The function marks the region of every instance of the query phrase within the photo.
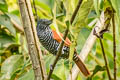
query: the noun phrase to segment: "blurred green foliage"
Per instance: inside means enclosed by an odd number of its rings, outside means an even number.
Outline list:
[[[34,80],[34,75],[30,58],[28,54],[27,43],[24,34],[21,34],[21,32],[15,28],[11,20],[12,18],[18,25],[22,26],[20,19],[20,14],[17,0],[0,0],[0,80]],[[83,0],[83,2],[75,19],[72,26],[71,24],[70,27],[70,32],[68,36],[71,40],[77,43],[77,51],[79,54],[81,50],[95,23],[91,25],[88,25],[91,23],[96,19],[100,17],[101,12],[106,8],[111,5],[106,2],[104,5],[104,0]],[[70,20],[71,17],[77,5],[78,1],[79,0],[35,0],[37,11],[39,18],[53,19],[55,20],[51,26],[52,29],[59,29],[60,32],[64,32],[65,28],[66,28],[65,21]],[[104,67],[104,61],[100,45],[99,40],[97,40],[96,43],[87,58],[85,62],[88,68],[92,73],[93,71],[93,75],[88,78],[88,80],[108,80],[108,77],[106,71]],[[117,53],[117,78],[119,80],[120,78],[120,67],[119,68],[118,66],[120,66],[120,40],[119,41],[120,33],[119,25],[120,21],[120,0],[112,0],[111,3],[116,13],[115,12],[116,33]],[[103,42],[106,54],[108,59],[110,70],[113,74],[113,40],[112,31],[112,27],[110,24],[110,30],[109,32],[104,34]],[[69,62],[70,61],[61,59],[57,64],[54,71],[52,75],[52,79],[57,80],[66,80],[68,76],[70,70],[69,69]],[[46,54],[48,55],[44,55],[44,59],[46,67],[47,72],[49,72],[50,65],[52,64],[55,58],[56,57],[50,54]],[[86,78],[80,73],[77,78],[77,80],[86,80]],[[45,49],[41,46],[43,52],[43,54]],[[31,1],[32,6],[34,5],[33,4],[32,0]],[[35,15],[35,12],[33,8],[33,12]]]

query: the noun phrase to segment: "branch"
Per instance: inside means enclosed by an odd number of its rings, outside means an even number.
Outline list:
[[[53,66],[52,64],[50,70],[47,80],[50,80],[50,78],[55,67],[57,62],[58,62],[60,55],[61,57],[61,53],[64,43],[64,41],[62,41],[58,50],[56,58],[53,64]],[[82,2],[82,0],[79,0],[79,2],[71,18],[70,23],[72,24],[75,18],[75,16],[76,16]],[[69,31],[68,26],[67,29],[66,28],[65,33],[63,39],[65,40]]]
[[[102,50],[103,55],[105,63],[105,65],[109,79],[109,80],[113,80],[112,79],[108,65],[107,57],[106,56],[103,45],[101,38],[99,36],[100,43]]]
[[[27,40],[29,52],[29,54],[31,58],[32,63],[35,76],[35,80],[41,80],[41,69],[39,64],[38,55],[35,53],[38,53],[34,38],[31,26],[32,26],[31,23],[30,18],[28,14],[27,8],[25,2],[25,0],[18,0],[20,11],[23,25],[24,31],[25,31],[25,35]]]
[[[30,0],[25,0],[26,5],[28,10],[28,13],[30,20],[32,30],[34,39],[35,41],[35,45],[37,49],[38,58],[41,70],[42,79],[45,80],[46,80],[47,76],[45,65],[43,59],[42,53],[39,45],[40,45],[39,40],[37,36],[36,28],[35,23],[34,17],[33,14],[31,5]]]
[[[113,49],[114,61],[114,80],[116,80],[116,70],[117,72],[116,63],[116,40],[115,31],[116,33],[115,28],[115,24],[114,13],[112,17],[113,30]]]
[[[93,34],[94,28],[96,31],[96,33],[99,33],[102,29],[104,26],[103,26],[105,21],[104,18],[104,12],[102,12],[100,18],[100,20],[99,18],[95,26],[92,30],[90,34],[83,47],[79,55],[79,56],[82,61],[86,61],[85,60],[87,56],[91,50],[95,42],[97,37]],[[71,79],[71,75],[70,73],[68,77],[67,80],[76,80],[77,74],[78,76],[79,71],[78,67],[75,65],[74,66],[72,69],[72,79]]]

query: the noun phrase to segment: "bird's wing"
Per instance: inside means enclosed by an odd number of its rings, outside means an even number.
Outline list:
[[[55,30],[52,30],[52,33],[53,33],[53,38],[58,42],[60,43],[62,40],[61,37],[63,38],[63,34],[62,33],[60,33],[60,36],[59,35]],[[66,38],[65,42],[64,42],[66,46],[70,46],[71,42],[68,38]],[[60,36],[62,36],[60,37]]]

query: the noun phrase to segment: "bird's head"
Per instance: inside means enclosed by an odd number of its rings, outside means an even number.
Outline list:
[[[52,22],[52,20],[44,19],[40,19],[37,23],[37,28],[40,29],[44,29],[48,27],[49,27],[49,26]]]

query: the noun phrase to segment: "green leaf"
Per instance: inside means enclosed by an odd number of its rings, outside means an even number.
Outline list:
[[[8,16],[15,21],[18,25],[22,26],[22,24],[19,17],[14,14],[8,13],[7,14]]]
[[[14,36],[16,33],[16,32],[11,22],[9,17],[6,15],[0,15],[0,25],[4,25]]]
[[[9,51],[12,51],[10,50],[16,47],[19,47],[21,45],[17,43],[14,37],[8,34],[7,33],[4,28],[2,30],[1,28],[0,35],[0,54],[3,54]]]
[[[74,21],[70,30],[72,32],[72,36],[73,34],[76,39],[78,38],[78,34],[83,26],[85,26],[85,25],[87,21],[87,19],[92,7],[93,7],[93,0],[86,0],[88,1],[83,1],[79,10],[76,16]]]
[[[68,67],[66,67],[66,66],[68,63],[69,62],[65,63],[66,65],[64,65],[64,60],[62,59],[60,59],[57,63],[53,73],[51,77],[52,79],[57,80],[65,80],[66,79],[66,75],[68,75]],[[54,56],[50,54],[51,55],[46,55],[44,58],[46,65],[47,72],[49,72],[50,68],[50,65],[52,65],[54,61],[56,56]]]
[[[97,65],[96,64],[95,70],[94,68],[92,76],[94,76],[97,72],[106,70],[105,66],[101,67],[103,66]]]
[[[16,16],[20,16],[20,14],[19,10],[14,10],[10,12],[10,14],[14,14]]]
[[[13,37],[6,34],[1,34],[0,37],[0,42],[2,45],[14,43],[15,42]],[[3,45],[3,47],[4,47],[4,46]]]
[[[100,15],[99,10],[99,0],[93,0],[94,2],[94,7],[96,12],[98,16]]]
[[[52,13],[51,12],[50,7],[48,5],[41,1],[35,0],[36,6],[40,7],[38,9],[40,8],[41,10],[48,14]]]
[[[90,30],[86,28],[84,28],[82,29],[81,30],[78,34],[77,41],[77,48],[76,48],[79,54],[87,38],[90,33]]]
[[[71,71],[72,67],[72,61],[73,57],[76,44],[75,41],[71,43],[70,47],[69,60],[69,68]]]
[[[0,4],[5,4],[5,0],[0,0]]]
[[[66,25],[69,30],[70,24],[70,23],[67,19],[66,24]]]
[[[22,76],[17,79],[19,80],[34,80],[34,74],[33,69],[30,69],[29,71]]]
[[[118,22],[118,26],[120,26],[120,0],[110,0],[114,9],[117,16],[116,19],[117,24]]]
[[[96,75],[94,79],[93,78],[93,76],[96,74],[98,73],[96,72],[103,71],[106,69],[104,65],[103,67],[99,65],[96,65],[95,70],[94,68],[93,72],[91,76],[87,78],[87,80],[97,80],[101,79],[97,76]]]
[[[46,66],[46,67],[48,73],[50,69],[50,65],[54,62],[55,56],[54,56],[50,54],[44,57],[44,58]]]
[[[88,0],[83,2],[82,2],[81,6],[78,12],[76,18],[75,16],[75,21],[74,19],[73,25],[76,25],[74,27],[84,26],[85,23],[87,19],[89,12],[90,14],[91,9],[93,6],[93,0]]]
[[[113,39],[112,35],[109,33],[104,33],[104,39],[106,39],[112,41]]]
[[[52,74],[51,78],[55,80],[62,80],[57,76],[55,75],[57,74]]]
[[[44,4],[51,8],[52,9],[54,5],[55,0],[37,0],[35,1],[39,1],[39,2]],[[44,6],[44,8],[45,8],[45,7]]]
[[[53,74],[60,78],[62,80],[66,80],[66,76],[68,73],[67,72],[68,70],[64,64],[64,60],[60,60],[56,66],[54,71]],[[55,79],[54,78],[54,80],[55,80]]]
[[[6,0],[0,0],[0,10],[3,12],[8,12],[8,7],[5,1]]]
[[[76,0],[63,0],[63,2],[66,12],[66,19],[64,20],[70,20],[71,17],[73,12],[76,7],[77,3],[76,5]]]
[[[2,62],[2,57],[0,55],[0,65]]]
[[[21,55],[15,55],[11,56],[5,60],[2,64],[1,69],[2,77],[1,75],[1,80],[10,80],[11,77],[17,69],[19,69],[24,62],[23,61],[23,56]]]

